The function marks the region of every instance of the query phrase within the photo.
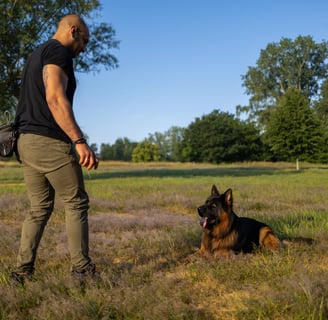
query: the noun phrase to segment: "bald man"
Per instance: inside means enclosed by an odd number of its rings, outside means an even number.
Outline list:
[[[20,248],[18,255],[16,271],[11,273],[11,278],[24,285],[25,279],[31,279],[35,271],[35,263],[37,250],[47,222],[51,215],[54,207],[55,195],[62,199],[65,209],[66,229],[71,260],[71,272],[74,277],[81,278],[94,277],[96,273],[94,264],[89,257],[89,236],[88,219],[89,199],[84,186],[82,166],[89,170],[98,166],[98,160],[94,153],[87,143],[73,113],[73,98],[76,87],[76,82],[73,67],[73,59],[85,51],[89,38],[89,30],[83,19],[76,15],[68,15],[61,20],[53,37],[34,51],[27,61],[23,71],[19,102],[16,113],[16,122],[19,134],[17,146],[20,159],[23,167],[24,177],[30,202],[30,210],[26,215],[22,228]]]

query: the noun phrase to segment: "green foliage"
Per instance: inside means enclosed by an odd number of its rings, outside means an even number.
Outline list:
[[[54,32],[58,22],[64,15],[71,13],[79,14],[86,19],[91,33],[87,52],[76,60],[76,70],[85,72],[98,71],[101,65],[107,68],[114,68],[118,66],[117,58],[111,53],[113,49],[118,48],[119,43],[115,38],[115,31],[112,26],[106,23],[98,22],[101,6],[99,0],[76,0],[72,1],[62,0],[55,1],[51,0],[31,0],[27,1],[7,0],[0,0],[0,9],[1,13],[0,22],[0,41],[1,45],[0,58],[0,109],[5,110],[11,108],[15,103],[14,98],[18,98],[20,81],[22,69],[26,60],[33,50],[41,43],[50,37]]]
[[[266,136],[274,152],[280,160],[293,161],[297,159],[305,161],[315,161],[322,160],[321,155],[323,143],[323,130],[319,122],[316,118],[313,111],[310,107],[308,98],[301,93],[298,89],[290,88],[279,100],[277,108],[272,112],[270,121],[267,127]]]
[[[158,145],[156,145],[147,141],[143,141],[143,142],[137,144],[136,148],[133,150],[132,159],[133,162],[142,162],[159,161],[160,159],[159,149]]]
[[[310,100],[316,97],[319,92],[320,83],[327,78],[328,72],[328,66],[327,62],[328,54],[328,42],[315,43],[311,36],[299,36],[294,40],[286,38],[282,38],[279,43],[269,43],[265,49],[261,51],[256,67],[249,67],[247,73],[242,77],[244,86],[247,94],[251,95],[249,106],[239,107],[239,111],[244,111],[249,113],[251,118],[256,117],[261,125],[265,125],[270,116],[270,109],[275,107],[278,99],[291,87],[295,87]]]
[[[181,158],[180,151],[181,147],[181,143],[183,139],[184,129],[182,128],[173,126],[167,131],[163,133],[156,132],[153,134],[149,134],[147,141],[157,145],[159,149],[159,153],[160,161],[177,161]]]
[[[156,132],[153,134],[149,134],[149,137],[146,139],[144,140],[146,141],[150,144],[156,145],[158,148],[159,160],[163,161],[167,161],[169,158],[169,154],[170,144],[165,133]]]
[[[100,158],[103,160],[112,160],[131,161],[132,159],[132,153],[137,144],[136,142],[131,142],[128,138],[124,137],[125,138],[121,138],[117,139],[113,145],[107,144],[101,144],[100,153]]]
[[[327,133],[328,129],[328,79],[326,79],[322,84],[320,93],[319,100],[314,103],[315,111],[318,117],[321,121],[323,125],[326,130]]]
[[[182,143],[182,157],[184,161],[207,162],[216,163],[255,160],[261,156],[262,148],[259,133],[253,124],[244,122],[237,119],[231,114],[222,112],[216,110],[200,118],[196,118],[188,127],[185,131],[184,135],[184,139]]]

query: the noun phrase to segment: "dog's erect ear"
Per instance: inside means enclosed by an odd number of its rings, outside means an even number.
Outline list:
[[[214,185],[213,184],[211,191],[211,195],[213,195],[218,196],[219,194],[219,192],[216,186]]]
[[[225,193],[225,200],[228,205],[231,206],[233,202],[232,191],[233,190],[229,188]]]

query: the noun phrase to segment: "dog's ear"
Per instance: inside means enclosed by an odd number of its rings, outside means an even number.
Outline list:
[[[232,206],[233,200],[232,193],[232,189],[229,188],[225,193],[225,200],[227,204],[227,205]]]
[[[213,184],[211,191],[211,195],[214,196],[219,196],[219,192],[216,186],[214,185]]]

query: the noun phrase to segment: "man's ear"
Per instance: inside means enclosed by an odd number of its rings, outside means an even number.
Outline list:
[[[79,37],[78,33],[79,33],[78,27],[76,26],[71,26],[70,29],[71,34],[73,38],[73,39],[77,39]]]

